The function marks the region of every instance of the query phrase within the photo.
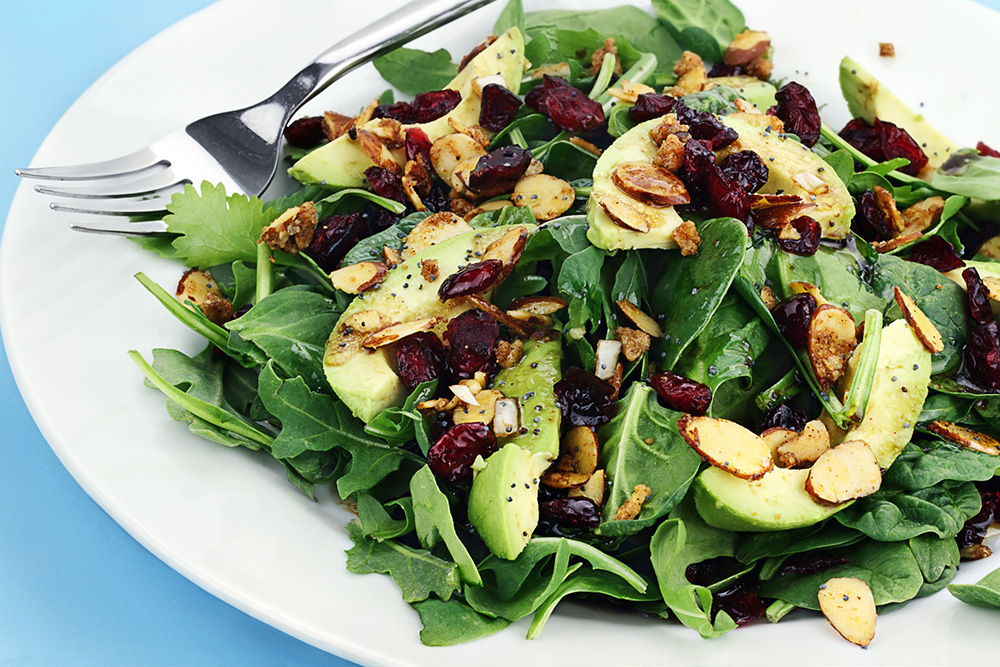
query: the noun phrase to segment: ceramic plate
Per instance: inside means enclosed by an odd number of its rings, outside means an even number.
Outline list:
[[[136,539],[196,584],[258,618],[321,648],[364,663],[411,665],[529,664],[877,664],[970,662],[981,657],[976,648],[995,630],[996,615],[961,604],[945,592],[881,617],[877,637],[868,652],[845,643],[817,616],[792,617],[775,626],[756,625],[708,642],[676,624],[591,610],[571,603],[561,605],[538,641],[525,641],[526,620],[497,635],[464,646],[432,649],[419,645],[419,621],[388,577],[347,573],[344,552],[351,545],[343,527],[349,517],[328,494],[315,504],[287,484],[283,471],[260,455],[227,449],[199,439],[166,416],[163,396],[147,388],[125,351],[173,346],[193,355],[202,346],[131,277],[141,269],[164,286],[174,284],[182,268],[148,254],[126,240],[69,232],[67,215],[54,213],[25,183],[15,197],[3,239],[0,284],[3,332],[12,367],[28,406],[52,448],[87,492]],[[66,164],[111,158],[139,148],[202,115],[251,103],[270,93],[337,36],[367,22],[355,4],[340,0],[224,0],[176,25],[134,52],[93,85],[56,125],[36,156],[34,165]],[[838,128],[848,118],[835,81],[841,55],[851,54],[962,145],[1000,140],[988,110],[1000,107],[1000,91],[992,82],[1000,15],[966,1],[798,2],[791,0],[744,1],[749,26],[771,31],[776,51],[777,74],[806,84],[823,105],[827,122]],[[500,9],[499,3],[418,42],[424,49],[445,46],[459,56],[487,33]],[[312,108],[354,109],[386,88],[370,66],[349,76],[322,95]],[[963,565],[957,581],[972,582],[996,565],[992,561]],[[894,42],[896,59],[878,58],[878,42]],[[598,7],[609,4],[593,0],[571,4]],[[399,3],[379,2],[378,12]]]

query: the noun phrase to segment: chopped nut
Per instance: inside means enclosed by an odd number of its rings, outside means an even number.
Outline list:
[[[389,148],[399,148],[403,146],[405,142],[405,135],[402,128],[402,124],[397,120],[389,118],[378,118],[366,124],[364,129],[377,137]]]
[[[470,213],[476,208],[474,204],[468,200],[462,197],[456,197],[449,200],[449,206],[450,212],[461,217],[464,220],[471,219]]]
[[[811,467],[805,483],[805,490],[815,499],[825,504],[836,505],[850,500],[867,496],[877,491],[881,484],[881,470],[877,459],[867,443],[861,440],[852,440],[825,451]]]
[[[474,406],[470,405],[461,405],[456,408],[453,413],[453,421],[456,425],[461,423],[474,422],[489,424],[494,421],[496,402],[503,397],[500,392],[493,390],[484,390],[474,395],[478,405]]]
[[[777,306],[778,302],[776,297],[772,289],[766,285],[761,288],[760,293],[761,299],[768,310],[772,310]]]
[[[874,637],[877,615],[874,599],[868,584],[858,578],[831,578],[821,585],[818,595],[820,610],[838,633],[847,640],[859,646],[867,647]]]
[[[497,362],[500,367],[506,369],[514,367],[521,359],[523,355],[523,341],[519,339],[515,339],[512,343],[501,339],[497,344],[496,355]]]
[[[357,143],[373,162],[377,166],[398,175],[402,172],[401,166],[397,163],[389,149],[378,136],[364,129],[358,130],[356,126],[348,131],[348,136]]]
[[[651,492],[650,488],[643,484],[634,485],[633,491],[630,497],[616,512],[614,520],[618,521],[625,520],[633,520],[639,516],[642,506],[651,496]]]
[[[773,461],[770,448],[762,438],[734,421],[700,416],[684,415],[677,423],[680,434],[688,444],[712,465],[738,477],[752,481],[761,478],[773,468]]]
[[[763,81],[767,81],[770,77],[773,70],[773,63],[769,58],[763,57],[752,60],[747,66],[747,73],[751,76]]]
[[[605,39],[603,46],[599,48],[593,53],[590,71],[591,76],[596,76],[602,67],[604,59],[607,54],[613,55],[615,59],[614,72],[615,76],[621,76],[623,72],[621,60],[618,54],[614,38],[609,37]]]
[[[634,304],[627,300],[622,299],[615,302],[626,316],[643,331],[653,337],[659,338],[663,334],[662,329],[658,323]]]
[[[882,57],[895,57],[895,51],[894,44],[890,42],[879,42],[879,55]]]
[[[559,297],[549,296],[543,296],[541,297],[521,297],[514,300],[509,304],[509,310],[519,310],[536,315],[550,315],[568,306],[567,302]]]
[[[498,39],[497,35],[491,33],[485,39],[475,46],[466,54],[461,59],[456,71],[460,72],[480,53],[494,43]]]
[[[441,398],[424,401],[416,404],[416,408],[423,413],[437,413],[452,412],[460,403],[459,399],[453,395],[451,399],[447,399]]]
[[[601,149],[592,143],[576,136],[572,136],[567,140],[572,144],[592,154],[597,157],[600,157],[602,153]],[[538,165],[542,165],[539,161]],[[525,175],[529,175],[526,171]],[[537,162],[533,160],[532,163]]]
[[[517,399],[511,398],[500,398],[494,405],[494,419],[493,424],[494,434],[498,437],[509,437],[517,434],[520,427],[519,407]]]
[[[266,227],[262,230],[259,242],[264,243],[273,250],[281,250],[290,254],[296,254],[310,245],[318,219],[317,213],[312,202],[306,202],[299,206],[289,208]]]
[[[690,196],[683,182],[670,171],[657,166],[649,162],[630,161],[619,164],[613,171],[612,180],[617,187],[628,195],[642,202],[655,206],[671,206],[690,203]]]
[[[383,246],[383,256],[385,263],[390,270],[402,264],[403,260],[398,250],[389,246]]]
[[[704,89],[707,82],[707,71],[701,57],[690,51],[684,51],[681,57],[674,65],[673,70],[678,76],[678,80],[668,93],[678,97],[699,92]]]
[[[362,111],[355,119],[354,123],[355,127],[360,127],[366,124],[372,119],[375,109],[379,106],[380,102],[377,98],[374,98]]]
[[[208,319],[220,325],[232,318],[232,304],[224,296],[218,283],[208,272],[195,269],[190,269],[184,273],[180,279],[176,288],[175,295],[178,301],[183,304],[189,301],[192,306],[197,306]],[[228,315],[226,311],[226,303],[228,303]]]
[[[961,547],[959,551],[961,559],[967,561],[984,559],[992,555],[993,551],[988,546],[981,544],[974,544],[963,547]]]
[[[233,319],[233,306],[231,301],[223,295],[209,292],[200,306],[203,315],[210,321],[220,326]]]
[[[692,256],[697,254],[701,241],[696,225],[690,221],[685,221],[673,230],[672,237],[679,247],[682,256]]]
[[[927,429],[951,442],[969,449],[996,456],[1000,456],[1000,442],[988,435],[973,430],[952,422],[939,420],[931,422]]]
[[[903,293],[898,287],[894,287],[894,294],[895,300],[905,319],[925,348],[933,354],[941,352],[944,348],[941,335],[934,324],[922,311],[911,298]]]
[[[416,210],[421,211],[426,211],[426,207],[421,198],[421,193],[428,195],[431,187],[430,175],[422,160],[408,160],[404,167],[404,174],[401,180],[404,192]]]
[[[940,196],[933,196],[916,203],[901,211],[904,227],[907,232],[922,232],[936,224],[940,218],[946,201]]]
[[[602,380],[610,380],[613,376],[618,363],[618,358],[621,352],[622,346],[622,342],[615,340],[600,340],[597,344],[595,355],[595,375]]]
[[[660,144],[656,154],[652,160],[652,164],[670,172],[675,172],[681,169],[684,163],[684,144],[680,137],[676,134],[672,134],[665,137]]]
[[[903,231],[904,227],[904,222],[897,208],[893,195],[879,186],[874,186],[872,189],[875,195],[876,203],[877,207],[889,223],[895,235]]]
[[[324,133],[328,140],[332,141],[346,133],[355,123],[354,118],[336,112],[326,111],[323,115],[323,127]]]
[[[632,363],[637,360],[649,350],[651,342],[650,335],[643,331],[626,327],[617,327],[615,330],[615,336],[622,344],[622,350],[626,359]]]
[[[745,30],[741,33],[736,35],[724,54],[724,64],[729,65],[745,65],[765,55],[771,43],[769,35],[765,32]]]
[[[478,125],[467,126],[462,123],[452,115],[447,115],[447,123],[457,132],[469,137],[484,148],[488,147],[491,141],[489,135],[485,129]]]
[[[388,273],[388,267],[382,262],[371,261],[352,264],[333,271],[329,274],[333,287],[349,294],[359,294],[382,282]]]
[[[662,116],[660,123],[649,132],[650,140],[658,146],[669,136],[688,133],[690,129],[688,125],[680,123],[676,113],[669,113]]]
[[[439,276],[438,262],[434,259],[425,259],[420,262],[421,266],[421,276],[428,282],[434,282]]]

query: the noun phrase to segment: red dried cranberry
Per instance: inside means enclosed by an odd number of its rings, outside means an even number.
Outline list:
[[[807,552],[790,556],[784,561],[778,573],[782,576],[790,574],[801,575],[807,575],[819,573],[831,567],[848,563],[848,558],[826,553]]]
[[[401,178],[396,174],[386,169],[376,166],[371,166],[364,171],[365,176],[374,193],[382,197],[402,203],[406,203],[406,200]]]
[[[776,242],[779,247],[786,252],[802,256],[810,256],[815,254],[819,248],[821,236],[821,226],[817,221],[808,216],[801,216],[791,221],[790,225],[799,235],[799,239],[791,238],[783,239],[776,235]]]
[[[485,129],[496,132],[504,129],[513,121],[522,105],[522,101],[511,91],[499,84],[489,84],[482,89],[479,123]]]
[[[396,350],[397,367],[399,376],[410,391],[414,390],[421,383],[436,379],[440,379],[444,377],[443,346],[435,334],[428,332],[418,332],[404,338],[397,343]]]
[[[365,222],[359,212],[333,215],[324,219],[318,224],[306,253],[311,258],[315,261],[320,268],[327,272],[335,270],[347,253],[367,231]]]
[[[740,572],[743,568],[739,561],[731,557],[721,556],[690,564],[685,568],[685,577],[690,584],[707,587],[724,580]]]
[[[956,538],[959,548],[982,543],[988,529],[998,518],[998,511],[1000,511],[1000,493],[995,488],[998,478],[994,477],[991,481],[977,483],[976,485],[981,497],[981,509],[975,516],[966,522]]]
[[[544,501],[539,504],[539,514],[540,518],[566,525],[590,528],[595,528],[601,523],[600,508],[591,500],[587,498],[576,498],[562,497]]]
[[[780,88],[775,95],[778,104],[768,111],[782,120],[786,131],[797,135],[803,144],[811,147],[816,143],[820,135],[822,123],[815,100],[807,88],[796,82],[789,82]]]
[[[726,612],[739,627],[765,615],[766,610],[762,600],[752,584],[744,578],[731,585],[713,593],[713,600],[712,609],[713,617],[721,611]]]
[[[765,413],[763,421],[760,427],[761,432],[771,428],[783,428],[802,432],[808,420],[806,412],[792,408],[785,404],[782,404],[771,409]]]
[[[454,90],[446,89],[444,90],[426,92],[416,95],[411,103],[413,110],[413,123],[427,123],[442,117],[456,107],[461,101],[461,92]]]
[[[706,174],[709,213],[714,217],[731,217],[745,222],[750,212],[749,198],[746,192],[737,182],[726,175],[714,162],[708,166]]]
[[[379,206],[373,205],[366,205],[361,214],[364,223],[368,230],[367,235],[375,234],[386,229],[399,221],[401,216]]]
[[[423,159],[424,165],[431,166],[430,153],[432,143],[425,131],[422,129],[413,127],[406,130],[405,137],[405,154],[407,160],[416,160],[419,158]]]
[[[939,236],[931,236],[926,240],[914,245],[911,249],[908,259],[913,262],[929,266],[943,273],[966,265],[957,253],[951,243]]]
[[[531,89],[525,99],[525,104],[548,117],[558,129],[574,133],[580,133],[594,128],[604,123],[604,115],[602,106],[562,78],[544,75],[542,86]]]
[[[690,139],[684,145],[684,164],[678,175],[686,187],[691,197],[691,205],[696,206],[703,205],[708,199],[708,183],[709,175],[717,166],[710,142],[694,139]]]
[[[967,299],[970,316],[975,323],[982,324],[987,324],[994,321],[993,313],[980,276],[975,268],[969,268],[961,273],[967,287]]]
[[[575,426],[600,426],[609,422],[614,415],[614,403],[615,389],[610,383],[598,378],[595,374],[572,366],[555,386],[556,401],[565,419]]]
[[[963,354],[965,365],[965,379],[969,382],[982,390],[990,392],[1000,392],[1000,329],[995,320],[985,324],[980,324],[973,327]]]
[[[976,221],[974,226],[970,224],[963,226],[958,232],[959,240],[963,247],[963,256],[967,258],[973,257],[980,252],[981,248],[986,241],[1000,234],[1000,225],[990,219],[985,221]]]
[[[745,65],[728,65],[722,62],[719,62],[714,64],[708,73],[709,78],[743,76],[747,73]]]
[[[498,148],[479,158],[478,162],[470,174],[468,183],[469,189],[483,197],[492,197],[513,190],[515,184],[527,170],[531,161],[531,152],[514,145]]]
[[[386,104],[378,105],[374,110],[372,114],[372,119],[385,118],[392,119],[404,124],[409,124],[414,122],[414,110],[412,105],[408,102],[399,102],[392,104]]]
[[[710,141],[712,150],[720,150],[735,141],[738,137],[737,131],[725,125],[713,114],[706,112],[698,111],[687,106],[683,101],[678,99],[675,104],[674,111],[680,123],[688,125],[692,138]]]
[[[918,144],[906,131],[890,122],[877,119],[870,125],[861,118],[851,120],[840,133],[841,137],[864,154],[876,161],[883,162],[898,158],[908,159],[910,163],[898,170],[904,173],[916,176],[928,162],[928,158]]]
[[[878,205],[874,190],[867,190],[858,197],[857,202],[856,212],[851,224],[852,231],[856,234],[870,243],[876,241],[886,241],[892,238],[892,232],[888,221]]]
[[[439,297],[442,302],[455,298],[478,294],[487,290],[497,281],[503,269],[503,261],[496,259],[488,259],[468,266],[450,275],[441,283],[438,293]]]
[[[654,374],[650,379],[650,384],[660,397],[671,409],[694,415],[704,415],[710,406],[712,395],[711,389],[707,386],[670,371],[662,371]]]
[[[484,372],[488,375],[492,374],[495,364],[495,351],[499,333],[499,326],[494,318],[477,309],[471,309],[452,319],[449,323],[444,335],[445,340],[449,346],[446,357],[447,366],[454,381],[472,379],[476,372]]]
[[[629,115],[635,122],[639,123],[671,113],[674,109],[677,99],[671,96],[652,93],[645,93],[639,95],[635,103],[629,110]]]
[[[978,153],[982,156],[1000,158],[1000,152],[992,148],[983,142],[979,141],[976,146]]]
[[[497,441],[490,427],[485,424],[477,422],[468,422],[454,426],[444,433],[430,448],[427,455],[427,463],[433,473],[451,483],[469,482],[472,478],[472,465],[478,455],[485,459],[498,449]]]
[[[808,332],[812,317],[817,305],[815,298],[808,294],[798,294],[778,304],[771,312],[779,331],[793,347],[805,346],[808,336]]]
[[[766,184],[769,177],[769,170],[759,155],[750,149],[729,154],[720,165],[721,171],[747,193],[754,193]]]
[[[844,140],[864,154],[878,161],[883,161],[883,157],[880,153],[880,146],[873,126],[862,118],[854,118],[846,124],[839,134]]]
[[[322,115],[295,120],[286,127],[283,133],[285,139],[291,145],[299,148],[308,149],[317,145],[326,139]]]

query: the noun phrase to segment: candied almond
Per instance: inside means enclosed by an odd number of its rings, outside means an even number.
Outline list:
[[[684,143],[678,134],[670,134],[663,139],[660,143],[656,154],[652,160],[652,164],[670,172],[676,172],[682,168],[684,164]]]
[[[905,225],[892,194],[880,186],[874,186],[872,189],[875,196],[876,205],[887,221],[888,221],[894,236],[903,231]]]
[[[596,76],[601,69],[606,55],[611,54],[614,58],[615,63],[613,71],[615,75],[620,76],[623,72],[621,61],[617,49],[615,41],[613,37],[609,37],[604,40],[603,46],[594,51],[591,60],[591,65],[590,72],[591,76]]]
[[[637,518],[641,512],[642,505],[651,497],[651,489],[647,486],[643,484],[634,485],[633,491],[629,499],[625,501],[622,506],[617,509],[614,520],[618,521],[627,520],[633,520]]]
[[[604,470],[596,470],[584,484],[574,487],[568,489],[567,496],[571,498],[586,498],[591,500],[599,507],[603,506],[604,500],[606,481],[606,475]]]
[[[348,131],[348,135],[357,143],[373,162],[377,166],[398,175],[402,170],[400,165],[394,158],[388,148],[378,136],[364,129],[359,129],[355,126]]]
[[[692,256],[697,254],[701,241],[702,240],[695,224],[690,221],[685,221],[671,232],[671,236],[678,247],[682,256]]]
[[[333,287],[349,294],[359,294],[382,282],[388,273],[388,267],[383,262],[367,261],[345,266],[329,274]]]
[[[594,144],[577,136],[573,136],[568,139],[568,142],[588,152],[597,157],[601,157],[602,150]],[[535,160],[531,160],[533,165],[536,162],[541,163]]]
[[[650,335],[643,331],[626,327],[617,327],[615,330],[615,336],[622,344],[622,351],[625,357],[628,361],[633,362],[637,360],[649,350],[651,342]]]
[[[366,124],[364,129],[377,137],[390,149],[403,147],[405,138],[401,123],[397,120],[389,118],[378,118]]]
[[[927,429],[951,442],[969,449],[996,456],[1000,456],[1000,442],[988,435],[973,430],[952,422],[940,420],[935,420],[928,425]]]
[[[354,126],[354,118],[338,113],[330,111],[326,111],[323,115],[323,130],[325,135],[328,140],[332,141],[346,133],[350,128]]]
[[[876,607],[872,593],[867,583],[860,579],[840,577],[830,579],[820,586],[818,593],[819,608],[835,630],[848,641],[859,646],[867,647],[875,636],[877,614]]]
[[[370,121],[373,117],[375,111],[380,104],[379,98],[374,98],[361,112],[354,120],[355,127],[361,127]]]
[[[657,166],[649,162],[633,161],[619,164],[613,172],[612,179],[616,186],[631,197],[648,204],[662,207],[686,204],[690,202],[690,196],[683,182],[670,171]]]
[[[531,212],[538,221],[542,222],[554,219],[566,212],[573,204],[575,200],[575,190],[567,181],[545,174],[537,174],[529,176],[523,176],[516,184],[511,200],[516,206],[528,207]]]
[[[684,51],[681,57],[673,66],[674,73],[678,75],[678,79],[669,94],[677,97],[699,92],[704,89],[707,82],[707,71],[701,57],[692,51]]]
[[[845,309],[826,303],[817,307],[812,316],[807,335],[807,351],[820,388],[825,391],[830,389],[839,378],[847,371],[848,359],[857,345],[857,330],[854,320]]]
[[[944,348],[941,335],[933,323],[911,298],[902,292],[898,287],[894,287],[894,294],[895,300],[906,321],[927,351],[933,354],[941,352]]]
[[[751,76],[763,81],[767,81],[770,77],[773,70],[773,63],[769,58],[763,57],[759,57],[750,62],[747,66],[747,73]]]
[[[687,443],[712,465],[743,479],[752,480],[760,479],[774,467],[770,447],[762,438],[739,424],[728,420],[699,416],[685,415],[678,420],[678,430]]]
[[[552,296],[542,296],[540,297],[520,297],[512,301],[508,306],[509,310],[520,310],[531,314],[540,315],[551,315],[568,306],[567,301],[558,297]]]
[[[318,216],[312,201],[288,209],[262,230],[259,242],[264,243],[273,250],[281,250],[290,254],[295,254],[309,246],[318,220]]]
[[[595,375],[602,380],[609,380],[614,376],[615,370],[618,364],[618,359],[622,349],[622,342],[615,340],[599,340],[596,347],[595,356]]]
[[[516,335],[522,337],[526,337],[529,333],[527,328],[518,320],[510,316],[493,304],[475,295],[463,297],[470,303],[478,309],[493,317],[498,322],[504,324]]]
[[[612,221],[620,227],[640,233],[648,233],[651,227],[650,221],[651,217],[646,205],[627,195],[608,192],[603,192],[598,195],[592,195],[597,202]]]
[[[886,241],[873,241],[871,244],[873,249],[878,253],[885,253],[903,246],[918,239],[923,235],[919,232],[905,233],[890,240]]]
[[[768,310],[772,310],[779,304],[773,290],[768,286],[766,285],[761,288],[759,295],[762,301]]]
[[[811,465],[825,452],[830,448],[830,435],[824,423],[818,420],[812,420],[806,424],[801,434],[796,434],[795,438],[788,439],[777,446],[776,451],[777,455],[776,462],[780,467],[793,468],[803,467]]]
[[[497,259],[503,263],[503,270],[497,281],[501,282],[506,279],[522,255],[527,242],[527,229],[523,227],[514,227],[506,232],[498,239],[486,247],[482,254],[481,260]]]
[[[421,274],[424,279],[428,282],[435,282],[439,276],[439,271],[437,259],[426,259],[420,262]]]
[[[850,440],[824,452],[809,469],[805,484],[805,490],[816,500],[826,504],[834,505],[875,493],[881,487],[881,469],[877,459],[867,443],[861,440]]]
[[[382,329],[366,337],[362,344],[364,347],[375,349],[390,344],[415,333],[430,331],[434,329],[441,320],[437,316],[424,319],[395,324]]]
[[[792,429],[778,426],[766,429],[761,433],[761,437],[767,444],[771,452],[772,459],[781,464],[777,461],[778,455],[778,448],[785,443],[794,440],[799,437],[800,433]]]
[[[765,32],[755,31],[747,29],[736,35],[726,50],[723,61],[726,65],[745,65],[760,57],[764,56],[770,46],[771,42],[769,35]]]
[[[624,299],[615,301],[619,308],[626,316],[630,320],[643,331],[652,337],[659,338],[663,334],[662,329],[656,321],[630,301]]]
[[[447,118],[448,125],[459,133],[467,136],[484,148],[488,147],[491,141],[489,135],[485,129],[478,125],[467,126],[450,114]]]
[[[401,256],[407,259],[436,244],[473,229],[464,219],[450,212],[439,212],[431,215],[418,223],[404,239]]]
[[[497,342],[496,355],[497,363],[501,368],[508,369],[516,366],[523,356],[523,340],[517,339],[512,342],[501,340]]]
[[[399,250],[389,246],[383,246],[383,258],[386,265],[390,270],[402,264],[403,260],[399,251]]]
[[[203,315],[215,324],[221,325],[232,319],[233,309],[232,304],[224,295],[218,283],[208,272],[195,269],[191,269],[184,273],[178,283],[175,294],[177,300],[183,304],[189,302],[200,309]]]
[[[485,148],[479,143],[470,137],[459,133],[453,133],[440,137],[432,143],[430,151],[431,165],[439,177],[446,183],[450,183],[451,175],[458,164],[473,157],[479,157],[486,154]]]

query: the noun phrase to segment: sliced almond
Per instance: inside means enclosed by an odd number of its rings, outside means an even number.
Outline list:
[[[778,448],[785,443],[797,439],[800,434],[798,431],[781,427],[772,427],[762,432],[761,437],[767,444],[771,452],[772,459],[774,459],[779,466],[781,465],[778,459]]]
[[[516,335],[522,337],[527,337],[529,332],[523,323],[513,318],[493,304],[478,296],[474,295],[463,297],[475,307],[491,316],[500,323],[504,324]]]
[[[796,203],[785,203],[766,206],[755,209],[755,222],[765,229],[772,230],[780,230],[797,218],[807,214],[816,204],[812,202],[800,202]]]
[[[454,191],[458,193],[474,199],[476,195],[470,191],[469,186],[470,175],[478,163],[480,158],[479,156],[472,156],[457,163],[451,173],[447,181]]]
[[[404,167],[404,174],[401,180],[404,193],[417,211],[427,211],[426,207],[421,198],[421,192],[428,195],[430,188],[430,175],[422,159],[407,161]]]
[[[389,246],[383,246],[383,255],[384,261],[388,268],[388,269],[392,269],[402,264],[403,260],[399,250],[396,249]]]
[[[537,68],[531,71],[529,75],[530,79],[541,79],[546,75],[569,79],[572,75],[571,69],[568,62],[559,62]]]
[[[597,435],[589,426],[578,426],[571,429],[563,436],[560,446],[560,451],[564,454],[569,456],[572,461],[574,471],[590,475],[596,470],[599,457],[599,445]]]
[[[455,131],[472,139],[485,149],[490,143],[490,137],[487,131],[479,125],[468,126],[463,124],[453,115],[449,114],[447,117],[447,122]]]
[[[382,282],[388,273],[388,267],[383,262],[367,261],[349,265],[333,271],[329,274],[333,287],[349,294],[357,294],[365,291]]]
[[[541,222],[555,219],[567,211],[573,204],[575,200],[575,190],[567,181],[545,174],[537,174],[521,177],[515,186],[511,201],[517,206],[528,207],[536,219]]]
[[[451,385],[449,388],[452,392],[454,396],[467,405],[478,406],[479,404],[475,394],[467,384],[458,383],[460,384]]]
[[[630,196],[649,205],[665,207],[690,203],[690,196],[683,182],[674,174],[649,162],[631,161],[618,164],[612,175],[612,180],[617,187]]]
[[[580,486],[570,488],[567,493],[567,496],[573,498],[587,498],[594,502],[599,507],[603,506],[605,493],[606,479],[606,475],[604,470],[596,470],[590,477],[587,482]]]
[[[389,149],[399,148],[403,147],[405,140],[405,135],[401,123],[397,120],[389,118],[379,118],[365,124],[365,131],[370,132],[381,140]]]
[[[969,561],[987,558],[993,554],[993,551],[988,546],[981,544],[974,544],[959,548],[960,558],[963,560],[969,560]]]
[[[484,390],[475,395],[475,399],[479,405],[467,405],[469,404],[458,406],[454,411],[452,417],[455,424],[474,422],[486,424],[490,424],[494,421],[495,413],[495,405],[502,396],[500,392],[493,390]]]
[[[389,326],[391,322],[388,317],[378,310],[370,309],[355,313],[347,318],[341,325],[341,332],[344,337],[355,337],[362,336],[367,337],[367,335],[381,330]]]
[[[724,53],[724,64],[729,65],[745,65],[760,57],[764,56],[770,46],[771,42],[768,33],[750,30],[746,30],[736,35]]]
[[[546,473],[541,479],[541,483],[551,488],[566,489],[579,486],[585,484],[589,479],[591,475],[577,472],[567,472],[555,470]]]
[[[940,218],[945,205],[945,200],[939,196],[933,196],[918,202],[901,211],[904,228],[911,232],[922,232],[936,224]]]
[[[875,196],[876,205],[890,225],[894,236],[903,231],[904,227],[904,223],[902,217],[897,208],[895,200],[892,194],[880,186],[873,186],[872,190]]]
[[[381,139],[371,132],[354,127],[347,133],[362,149],[372,161],[377,166],[387,170],[395,174],[402,174],[402,169],[400,165],[393,157],[389,149]]]
[[[849,312],[832,304],[826,303],[818,307],[814,312],[807,335],[807,348],[810,361],[821,389],[829,390],[840,377],[847,371],[848,359],[857,345],[857,331],[855,323]]]
[[[595,375],[603,380],[608,380],[613,376],[618,363],[618,359],[622,349],[622,342],[615,340],[599,340],[596,347],[595,360]]]
[[[881,484],[881,470],[877,459],[867,443],[861,440],[850,440],[830,449],[820,456],[810,469],[805,484],[805,490],[814,498],[822,503],[834,505],[870,495],[878,490]]]
[[[544,164],[540,161],[532,158],[526,171],[522,176],[524,177],[544,173]]]
[[[955,423],[941,420],[930,422],[928,429],[951,442],[970,449],[995,456],[1000,456],[1000,441],[988,435],[967,428]]]
[[[894,287],[894,294],[895,300],[907,323],[911,328],[926,350],[933,354],[941,352],[944,348],[942,337],[936,327],[911,298],[903,293],[898,287]]]
[[[674,64],[673,71],[679,76],[674,86],[669,90],[669,94],[678,97],[699,92],[704,89],[707,83],[707,72],[704,62],[700,56],[690,51],[683,51],[681,58]]]
[[[818,287],[807,282],[799,281],[793,281],[789,283],[790,290],[795,294],[809,294],[815,299],[817,307],[829,303],[823,296]]]
[[[364,347],[375,349],[390,344],[415,333],[430,331],[441,321],[437,316],[424,319],[395,324],[380,330],[368,336],[362,343]]]
[[[760,290],[759,296],[768,310],[773,310],[778,304],[777,298],[770,286],[765,285]]]
[[[632,363],[637,360],[649,350],[651,341],[650,335],[643,331],[624,327],[617,327],[615,330],[615,336],[622,344],[622,350],[626,359]]]
[[[634,304],[627,300],[622,299],[616,302],[621,311],[640,329],[654,338],[658,338],[662,336],[663,332],[659,324],[651,317],[645,313]]]
[[[900,247],[920,238],[923,235],[919,232],[913,232],[911,233],[905,233],[890,240],[886,241],[873,241],[871,245],[876,252],[881,253],[885,253]]]
[[[995,302],[1000,302],[1000,279],[990,276],[981,276],[982,281],[985,294],[991,300]]]
[[[697,416],[685,415],[677,422],[678,430],[685,441],[712,465],[743,479],[754,480],[761,478],[774,467],[769,445],[760,437],[739,424],[728,420]]]
[[[498,437],[510,437],[518,434],[520,427],[520,412],[518,402],[516,398],[499,398],[494,405],[494,415],[493,426],[494,434]]]
[[[748,195],[750,206],[753,211],[784,205],[804,203],[800,195],[790,193],[782,194],[753,193]]]
[[[650,498],[652,493],[650,488],[642,483],[634,486],[633,491],[630,497],[616,512],[614,520],[618,521],[627,520],[633,520],[637,518],[641,512],[642,505]]]
[[[594,196],[597,202],[613,222],[622,228],[641,233],[648,233],[651,227],[650,213],[645,209],[646,205],[623,193],[619,196],[609,192],[603,192]]]
[[[576,136],[572,136],[567,140],[572,144],[590,153],[596,157],[600,157],[602,154],[602,150],[594,144],[581,138]]]
[[[624,366],[619,362],[616,367],[615,372],[609,382],[614,388],[614,392],[612,396],[612,400],[617,400],[624,375]]]
[[[355,118],[330,111],[326,111],[323,115],[323,129],[326,137],[330,142],[347,133],[350,128],[354,126]]]
[[[375,110],[380,104],[379,98],[373,98],[369,103],[354,120],[355,120],[355,126],[359,127],[363,126],[371,120]]]
[[[487,85],[498,85],[505,88],[507,87],[506,81],[502,75],[498,74],[495,75],[480,77],[473,79],[472,84],[472,90],[475,95],[480,96]]]
[[[554,323],[553,318],[547,315],[537,315],[523,310],[511,309],[505,312],[508,317],[519,322],[528,328],[551,327]]]
[[[993,260],[1000,260],[1000,235],[989,238],[979,249],[979,253]]]
[[[217,282],[208,272],[195,269],[191,269],[183,274],[178,283],[175,296],[183,304],[188,301],[199,308],[204,316],[212,322],[220,326],[231,320],[233,316],[233,306],[231,301],[226,298]]]
[[[792,181],[805,190],[811,195],[819,195],[829,192],[829,186],[824,180],[817,175],[810,172],[804,171],[799,172],[792,176]]]
[[[805,425],[802,433],[779,444],[776,449],[777,453],[776,463],[781,467],[788,468],[794,468],[811,466],[829,449],[831,445],[829,432],[823,422],[818,420],[812,420]]]
[[[875,636],[877,614],[873,594],[866,582],[856,578],[831,578],[821,585],[818,594],[818,600],[821,611],[836,631],[843,637],[852,643],[866,648]]]
[[[634,103],[638,99],[639,95],[656,93],[655,89],[645,84],[633,82],[626,79],[619,79],[617,86],[608,88],[607,93],[612,97],[630,103]]]
[[[513,300],[509,305],[509,310],[520,310],[531,314],[540,315],[550,315],[555,313],[564,308],[569,304],[563,299],[552,296],[544,296],[540,297],[521,297]]]
[[[493,259],[501,260],[504,267],[498,279],[498,283],[506,279],[520,258],[526,246],[528,233],[525,227],[514,227],[503,234],[500,238],[488,245],[482,255],[482,261]]]
[[[465,220],[449,212],[438,212],[419,222],[404,239],[401,253],[402,259],[407,259],[432,246],[474,229]]]
[[[470,137],[459,133],[454,133],[440,137],[433,142],[430,151],[431,165],[440,178],[446,183],[450,183],[451,175],[457,165],[468,159],[485,155],[486,151],[481,144]]]

